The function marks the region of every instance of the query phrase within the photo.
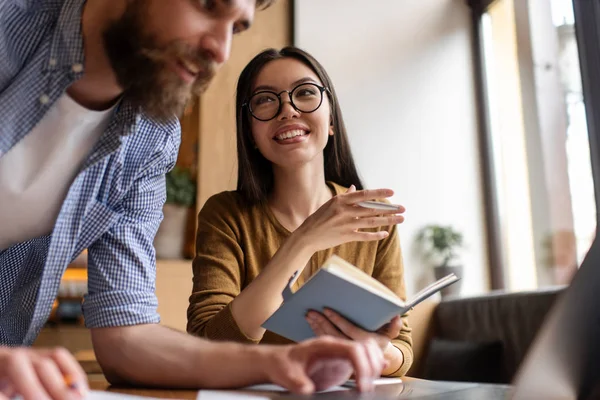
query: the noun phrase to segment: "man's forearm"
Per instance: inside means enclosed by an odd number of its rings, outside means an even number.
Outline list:
[[[258,346],[246,346],[234,343],[211,342],[158,325],[140,325],[127,327],[92,329],[92,338],[97,358],[108,380],[112,383],[122,383],[183,388],[228,388],[239,387],[267,381],[265,369],[261,367],[266,361],[266,352]]]

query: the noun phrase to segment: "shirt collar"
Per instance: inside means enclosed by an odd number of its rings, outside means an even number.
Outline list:
[[[86,0],[65,0],[60,12],[45,69],[51,72],[68,72],[72,82],[82,77],[84,73],[85,59],[82,26],[82,15]],[[140,121],[140,110],[133,108],[124,95],[113,112],[113,117],[109,126],[109,132],[114,132],[121,136],[126,136],[135,132]]]
[[[81,23],[83,9],[85,4],[85,0],[65,0],[62,5],[54,35],[51,44],[50,50],[45,69],[49,71],[69,69],[74,81],[83,75],[83,71],[85,58],[83,45],[82,22]]]

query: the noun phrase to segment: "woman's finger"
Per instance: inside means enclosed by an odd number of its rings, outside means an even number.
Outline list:
[[[349,193],[348,192],[340,196],[346,204],[355,204],[359,202],[377,199],[384,199],[393,196],[394,192],[390,189],[374,189],[370,190],[366,190],[356,191]]]
[[[357,229],[366,228],[372,228],[381,227],[399,224],[404,222],[404,216],[400,215],[391,215],[389,216],[369,217],[354,219],[352,221],[353,226]]]
[[[403,324],[402,320],[400,316],[395,316],[389,323],[385,325],[377,331],[380,334],[392,339],[396,338],[400,332]]]
[[[368,232],[358,231],[354,231],[356,232],[352,232],[351,237],[353,241],[374,241],[381,240],[389,236],[389,233],[386,231]]]
[[[330,322],[332,324],[343,334],[352,339],[356,340],[360,340],[368,338],[369,333],[358,327],[347,320],[334,311],[329,309],[325,309],[324,314]]]
[[[328,335],[347,339],[347,337],[341,332],[325,317],[319,313],[314,311],[310,311],[307,315],[307,321],[317,336]]]
[[[378,209],[366,207],[363,207],[359,205],[351,205],[351,211],[354,216],[360,217],[364,217],[386,215],[392,215],[401,214],[405,212],[406,210],[404,206],[398,205],[396,209]]]

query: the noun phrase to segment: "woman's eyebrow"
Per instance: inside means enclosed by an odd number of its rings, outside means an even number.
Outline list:
[[[310,77],[304,77],[293,82],[291,86],[296,86],[300,84],[309,82],[312,83],[318,83],[317,81]],[[268,85],[261,85],[256,87],[253,91],[254,92],[262,91],[265,90],[277,92],[278,89],[272,86]]]

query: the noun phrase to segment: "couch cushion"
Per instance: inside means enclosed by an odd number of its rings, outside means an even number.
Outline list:
[[[486,342],[456,341],[440,339],[433,339],[430,345],[424,368],[424,379],[436,380],[489,383],[502,383],[506,381],[506,371],[504,365],[504,347],[502,341]]]
[[[434,313],[434,321],[435,337],[439,339],[480,343],[487,343],[499,341],[503,344],[504,365],[506,369],[506,383],[510,382],[522,361],[541,326],[545,317],[559,294],[563,293],[565,287],[559,287],[532,292],[494,293],[479,297],[455,299],[441,302]]]

